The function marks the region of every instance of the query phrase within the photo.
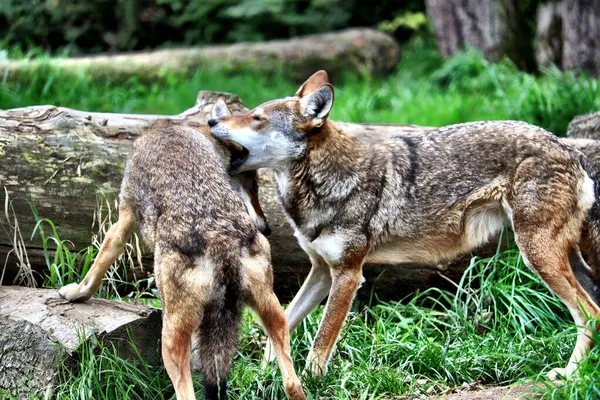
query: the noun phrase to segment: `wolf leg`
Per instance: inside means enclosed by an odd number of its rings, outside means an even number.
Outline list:
[[[123,252],[123,248],[127,239],[133,230],[135,223],[134,214],[130,207],[125,204],[121,204],[119,208],[119,218],[117,222],[111,226],[104,240],[91,268],[80,283],[73,283],[60,288],[59,293],[62,297],[71,302],[80,302],[88,300],[99,288],[102,280],[111,265],[119,256]]]
[[[288,321],[289,331],[292,332],[300,323],[328,294],[331,286],[331,277],[328,265],[322,259],[311,257],[312,267],[301,288],[285,311],[285,315]],[[265,350],[263,362],[263,367],[266,362],[275,360],[275,354],[271,340],[268,340]]]
[[[346,319],[359,286],[363,282],[362,267],[364,260],[364,255],[359,257],[350,257],[350,260],[332,270],[332,285],[329,296],[319,328],[307,359],[307,364],[306,368],[314,375],[321,376],[326,373],[328,362],[344,322]]]
[[[289,399],[298,400],[305,400],[306,398],[297,375],[294,369],[290,351],[290,340],[288,324],[280,303],[273,291],[272,269],[268,254],[259,254],[244,261],[245,266],[249,280],[249,304],[259,317],[270,339],[283,379],[285,392]]]

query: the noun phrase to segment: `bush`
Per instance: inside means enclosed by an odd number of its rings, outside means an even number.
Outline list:
[[[63,52],[74,54],[147,49],[161,46],[188,45],[241,41],[259,41],[336,30],[353,26],[376,26],[380,21],[396,17],[408,11],[415,12],[424,11],[423,1],[415,0],[407,1],[393,0],[379,1],[376,5],[355,0],[155,0],[3,0],[0,4],[0,34],[6,47],[18,46],[23,52],[32,48],[41,48],[52,53]],[[398,35],[406,35],[409,30],[401,30]]]

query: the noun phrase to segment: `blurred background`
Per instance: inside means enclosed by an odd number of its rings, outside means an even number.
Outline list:
[[[366,26],[375,27],[379,24],[410,12],[423,16],[425,6],[422,0],[366,2],[357,0],[176,0],[3,0],[0,10],[0,37],[4,38],[4,47],[15,46],[24,52],[35,49],[53,54],[79,55],[83,54],[151,49],[163,47],[204,45],[218,43],[231,43],[239,41],[262,41],[332,31],[350,27]],[[397,30],[390,28],[398,39],[405,40],[411,36],[410,26],[397,26]]]
[[[364,2],[356,0],[232,0],[217,1],[142,0],[3,0],[0,5],[0,109],[39,104],[51,104],[96,111],[174,114],[191,107],[200,88],[238,93],[247,106],[290,94],[314,69],[328,68],[338,92],[333,118],[358,122],[410,123],[436,126],[481,119],[519,119],[539,125],[563,136],[572,117],[597,110],[600,105],[597,77],[600,70],[600,5],[594,0],[421,0]],[[56,58],[203,46],[293,38],[366,26],[393,39],[395,49],[377,39],[350,39],[353,53],[325,63],[329,50],[315,56],[310,50],[323,41],[317,38],[292,48],[267,44],[259,50],[245,46],[222,51],[220,56],[193,62],[170,53],[156,62],[110,59],[102,65],[56,64]],[[345,45],[334,37],[330,49]]]

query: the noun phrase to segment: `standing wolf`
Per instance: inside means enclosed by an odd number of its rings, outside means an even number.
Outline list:
[[[579,328],[577,342],[566,368],[551,371],[549,376],[571,376],[580,358],[592,347],[591,328],[586,325],[586,313],[593,318],[600,316],[600,309],[590,296],[597,295],[597,278],[581,256],[581,250],[588,256],[595,272],[599,270],[600,221],[592,174],[583,155],[575,149],[560,143],[550,132],[525,123],[510,121],[469,123],[445,127],[414,137],[396,137],[376,143],[365,143],[346,135],[327,118],[335,97],[324,70],[307,79],[293,97],[267,102],[244,115],[226,116],[208,121],[214,138],[238,142],[250,153],[240,169],[244,171],[265,167],[273,169],[279,195],[299,242],[312,261],[312,268],[300,290],[286,311],[291,331],[320,301],[329,296],[322,320],[307,360],[307,367],[313,374],[325,374],[328,360],[362,278],[363,263],[439,262],[475,248],[499,232],[507,220],[511,223],[524,260],[566,304]],[[576,277],[587,286],[588,294]]]
[[[256,175],[245,173],[231,179],[247,203],[247,209],[255,219],[255,224],[245,211],[242,199],[233,191],[225,168],[243,159],[244,151],[237,152],[234,144],[229,144],[231,152],[217,146],[218,154],[205,133],[183,126],[159,125],[136,140],[125,170],[120,193],[119,220],[109,231],[91,269],[82,282],[61,287],[60,294],[69,301],[85,301],[94,294],[108,268],[121,253],[127,237],[137,224],[146,244],[154,250],[156,280],[163,304],[162,350],[163,360],[179,400],[195,399],[190,367],[190,349],[194,360],[199,363],[205,375],[205,399],[225,399],[226,377],[237,342],[243,303],[248,303],[259,316],[275,348],[287,396],[292,399],[306,399],[291,361],[287,323],[279,302],[273,291],[273,280],[268,240],[256,229],[269,230],[256,197]],[[230,111],[221,99],[212,110],[215,117]]]

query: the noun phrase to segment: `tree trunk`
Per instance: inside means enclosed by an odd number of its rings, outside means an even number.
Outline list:
[[[563,60],[565,69],[581,68],[592,76],[600,76],[600,2],[597,0],[565,0],[564,27],[564,37],[565,39]]]
[[[52,386],[56,384],[60,361],[65,362],[68,357],[80,347],[82,338],[88,339],[93,334],[106,345],[114,345],[121,357],[137,359],[136,350],[147,363],[157,364],[161,363],[159,342],[161,329],[161,311],[140,304],[122,303],[100,299],[93,299],[83,304],[72,304],[61,298],[56,290],[36,289],[12,286],[13,287],[0,287],[0,391],[7,390],[19,398],[36,394],[43,398],[52,391]],[[130,345],[132,340],[137,350]]]
[[[538,11],[538,16],[536,34],[536,60],[539,66],[548,66],[553,64],[564,70],[575,69],[581,69],[593,76],[600,76],[600,19],[600,3],[595,0],[565,0],[558,2],[549,2],[541,5]]]
[[[531,54],[532,50],[528,41],[522,39],[527,33],[527,26],[523,22],[522,12],[514,0],[426,0],[426,12],[433,24],[438,48],[443,57],[449,57],[466,45],[472,46],[480,50],[488,60],[496,61],[505,56],[510,57],[520,68],[529,69],[533,67]]]
[[[44,60],[0,61],[0,76],[10,79],[15,78],[29,70],[46,65],[74,72],[85,71],[86,74],[118,80],[123,80],[132,76],[142,77],[150,81],[164,76],[165,72],[183,74],[214,67],[229,69],[234,71],[242,69],[258,72],[273,72],[281,68],[295,78],[302,79],[320,69],[326,69],[332,76],[343,70],[352,70],[360,73],[381,74],[390,72],[394,69],[400,57],[399,46],[391,36],[375,30],[363,28],[330,33],[313,35],[284,40],[278,40],[256,43],[239,43],[231,45],[219,45],[200,48],[171,49],[123,54]]]
[[[537,18],[535,42],[535,56],[537,65],[547,67],[551,65],[555,65],[560,68],[563,68],[564,26],[565,1],[559,2],[551,2],[540,5],[537,14]]]
[[[93,227],[95,211],[104,201],[102,197],[98,201],[96,192],[101,191],[111,207],[118,192],[125,160],[131,148],[132,141],[150,126],[160,120],[169,120],[194,126],[205,125],[212,105],[221,93],[201,91],[194,107],[176,116],[134,115],[84,112],[58,107],[44,106],[0,111],[0,188],[7,191],[12,206],[0,221],[4,229],[0,230],[0,266],[6,265],[5,283],[16,279],[30,281],[47,269],[40,235],[36,234],[30,239],[36,224],[29,202],[36,206],[39,215],[54,222],[59,238],[71,240],[73,250],[85,248],[98,230],[98,223]],[[298,245],[277,197],[272,175],[267,172],[261,172],[260,198],[273,232],[270,238],[275,275],[276,292],[285,300],[294,294],[310,267],[308,258]],[[367,296],[373,284],[381,298],[400,298],[417,289],[449,284],[439,275],[440,271],[454,279],[458,279],[468,263],[465,257],[445,265],[367,266],[364,271],[368,281],[360,293]],[[410,125],[352,124],[339,122],[340,127],[350,135],[367,140],[378,140],[397,135],[415,135],[432,128]],[[586,139],[560,139],[579,147],[596,163],[600,154],[600,142]],[[130,271],[129,277],[145,277],[152,268],[150,257],[144,258],[143,269],[139,266]],[[226,94],[226,100],[234,113],[247,110],[236,95]],[[494,253],[497,244],[493,243],[477,254],[488,256]],[[29,267],[38,272],[32,278]],[[44,231],[47,236],[51,233],[47,226]],[[48,245],[55,246],[51,240]]]

